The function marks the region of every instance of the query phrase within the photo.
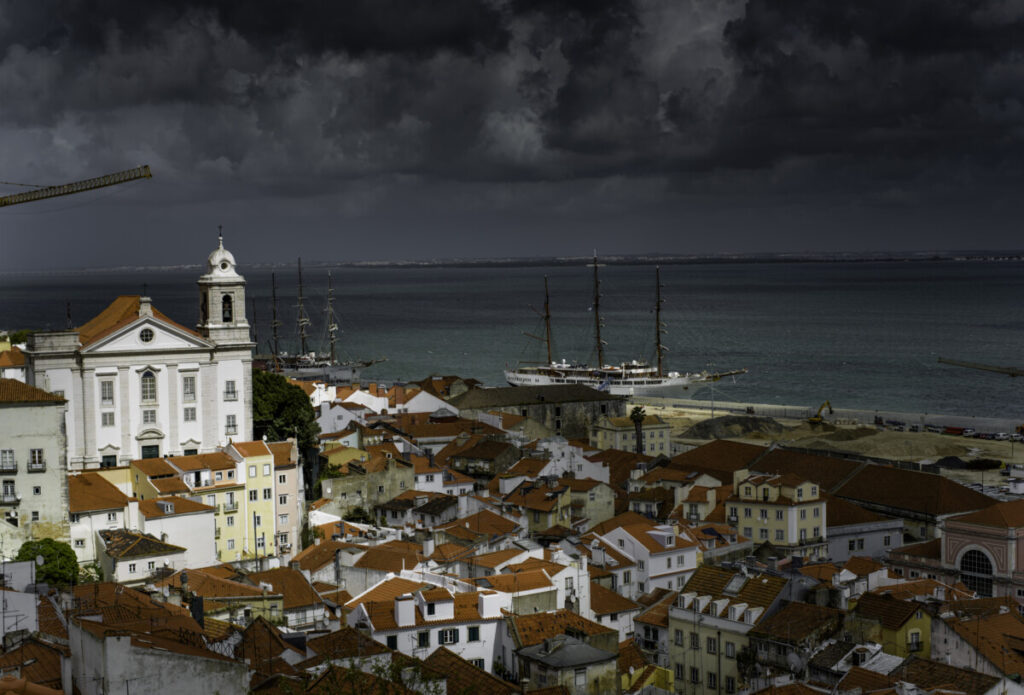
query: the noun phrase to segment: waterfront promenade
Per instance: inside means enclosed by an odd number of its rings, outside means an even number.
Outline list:
[[[822,413],[826,421],[838,425],[858,425],[873,426],[877,416],[886,422],[901,422],[907,426],[916,425],[923,429],[924,425],[970,427],[980,432],[1013,433],[1019,425],[1024,424],[1024,413],[1016,414],[1008,406],[1006,418],[997,418],[931,413],[913,413],[892,411],[834,408],[831,415],[826,408]],[[820,403],[812,406],[766,404],[654,397],[631,397],[631,402],[641,405],[647,404],[658,407],[683,409],[705,413],[710,416],[737,415],[751,414],[779,419],[804,420],[816,414]]]

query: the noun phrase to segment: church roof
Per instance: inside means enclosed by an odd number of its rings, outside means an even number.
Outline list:
[[[117,298],[100,313],[78,329],[80,344],[85,347],[111,334],[119,329],[132,323],[140,318],[140,303],[141,297],[137,295],[122,295]],[[152,313],[154,318],[162,322],[193,335],[200,336],[195,331],[187,328],[173,321],[154,307]]]

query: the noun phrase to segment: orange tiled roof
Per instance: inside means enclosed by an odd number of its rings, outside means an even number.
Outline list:
[[[14,379],[0,378],[0,403],[26,403],[30,402],[47,403],[65,403],[65,398],[23,383]]]
[[[180,470],[185,471],[194,471],[207,469],[212,470],[219,470],[234,469],[236,464],[232,458],[227,454],[221,451],[185,456],[168,457],[167,460]]]
[[[265,441],[232,441],[231,446],[246,458],[253,457],[264,457],[271,454],[270,448],[267,446]]]
[[[641,609],[643,607],[634,601],[595,582],[591,582],[591,608],[597,616],[624,612]]]
[[[878,595],[870,593],[864,593],[860,598],[854,611],[859,615],[879,622],[884,629],[893,630],[899,630],[921,608],[916,602],[899,600],[886,595]]]
[[[612,628],[596,623],[566,609],[560,609],[552,612],[518,615],[505,614],[507,618],[513,623],[514,632],[518,637],[520,646],[531,646],[565,633],[567,629],[573,629],[586,636],[615,632]]]
[[[167,516],[215,511],[215,507],[180,497],[163,497],[149,500],[139,500],[139,510],[142,515],[148,518],[155,518]],[[156,502],[163,502],[173,504],[173,511],[165,511]]]
[[[163,494],[182,492],[188,492],[189,488],[180,478],[174,477],[151,479],[150,484],[159,492]]]
[[[23,367],[26,363],[26,359],[23,352],[17,346],[13,346],[8,350],[0,352],[0,368]]]
[[[521,690],[513,684],[503,680],[474,666],[464,659],[443,647],[439,647],[423,661],[427,666],[447,676],[447,693],[473,693],[477,695],[517,695]]]
[[[81,346],[85,347],[129,324],[139,319],[140,295],[122,295],[117,298],[99,314],[77,329]],[[153,317],[180,330],[197,337],[201,337],[197,332],[179,324],[173,321],[152,306]]]
[[[293,443],[289,441],[283,442],[271,442],[266,444],[273,455],[275,468],[285,468],[297,465],[297,460],[292,458],[294,447]]]
[[[84,513],[94,511],[117,509],[123,509],[130,499],[115,486],[97,473],[82,473],[68,476],[69,502],[69,509],[71,513]]]
[[[452,618],[437,619],[431,615],[429,621],[421,612],[418,606],[415,607],[415,625],[420,626],[428,626],[455,623],[478,622],[485,620],[480,616],[478,608],[479,602],[479,596],[477,592],[466,592],[454,594],[454,609]],[[394,629],[398,627],[395,617],[394,600],[362,602],[375,629],[380,630]]]
[[[265,582],[271,585],[275,592],[283,595],[283,606],[285,610],[321,604],[321,599],[302,573],[287,567],[283,567],[250,574],[248,578],[255,582]]]
[[[470,580],[478,586],[489,589],[493,589],[506,593],[514,593],[545,588],[553,588],[553,584],[547,574],[540,569],[510,573],[495,574]]]
[[[365,602],[385,602],[392,601],[399,596],[414,592],[427,585],[421,582],[396,577],[377,584],[348,602],[345,607],[351,609]]]

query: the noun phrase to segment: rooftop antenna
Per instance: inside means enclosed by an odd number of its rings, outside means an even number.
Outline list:
[[[657,371],[658,378],[663,376],[663,355],[666,349],[662,342],[662,337],[664,325],[661,320],[661,310],[663,302],[661,294],[662,285],[660,279],[660,266],[656,266],[656,292],[655,313],[656,335]]]
[[[71,310],[71,304],[70,300],[66,300],[66,330],[72,330],[73,326]]]

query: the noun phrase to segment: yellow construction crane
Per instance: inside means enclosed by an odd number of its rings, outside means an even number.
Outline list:
[[[140,167],[77,182],[53,186],[41,187],[31,191],[7,196],[0,197],[0,207],[35,201],[53,197],[62,196],[129,182],[134,180],[152,177],[149,166],[144,165]]]
[[[834,412],[829,401],[825,401],[819,408],[817,412],[814,416],[808,418],[807,422],[810,424],[821,424],[824,420],[822,413],[826,407],[830,416]]]

